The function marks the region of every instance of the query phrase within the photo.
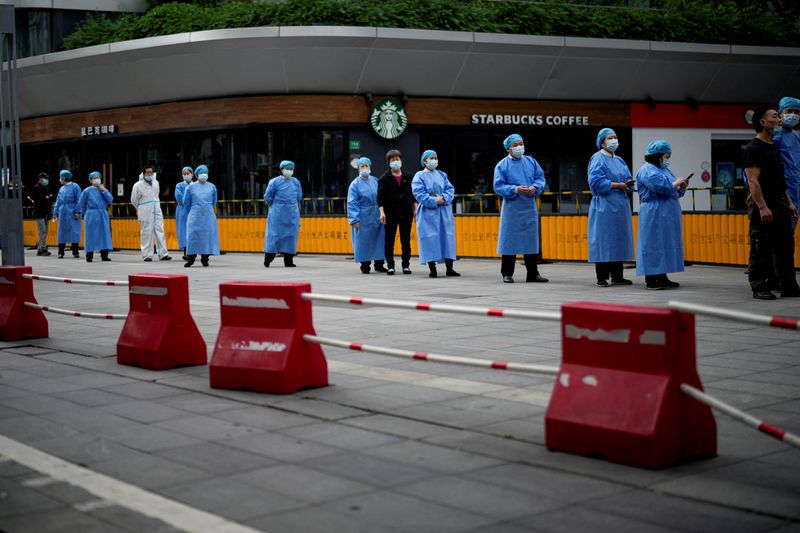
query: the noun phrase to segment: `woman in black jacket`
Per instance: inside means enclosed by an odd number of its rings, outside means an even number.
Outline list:
[[[387,275],[395,275],[394,252],[395,236],[399,225],[402,256],[402,268],[403,274],[411,274],[410,265],[411,247],[410,243],[411,227],[417,204],[411,190],[413,175],[402,170],[402,156],[399,150],[390,150],[385,156],[390,169],[379,178],[378,187],[378,203],[380,211],[380,222],[385,225],[385,255],[387,263]]]

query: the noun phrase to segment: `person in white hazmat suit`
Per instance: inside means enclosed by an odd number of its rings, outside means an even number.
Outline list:
[[[152,166],[145,166],[140,179],[132,188],[131,203],[137,210],[138,219],[140,226],[140,240],[142,256],[145,262],[152,261],[154,253],[153,246],[155,241],[156,252],[160,260],[171,260],[166,244],[164,231],[163,218],[159,198],[159,185]]]

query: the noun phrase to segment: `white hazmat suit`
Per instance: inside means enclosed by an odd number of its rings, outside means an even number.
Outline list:
[[[152,259],[154,239],[159,258],[163,259],[169,256],[165,240],[163,218],[159,198],[159,182],[154,178],[151,183],[144,179],[137,182],[132,188],[131,203],[137,210],[138,219],[140,226],[140,236],[142,256],[145,260]]]

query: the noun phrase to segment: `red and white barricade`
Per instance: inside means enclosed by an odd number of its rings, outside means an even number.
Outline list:
[[[25,305],[26,302],[37,304],[34,294],[32,281],[24,276],[31,274],[32,270],[30,266],[1,266],[0,271],[0,341],[11,341],[30,338],[47,338],[49,333],[47,320],[41,310]]]

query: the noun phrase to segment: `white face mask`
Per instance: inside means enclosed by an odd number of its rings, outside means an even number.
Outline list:
[[[511,148],[511,153],[513,157],[518,159],[520,158],[524,155],[525,149],[524,145],[520,145]]]
[[[191,182],[192,178],[192,174],[184,174],[183,177],[184,182],[188,183]]]
[[[794,114],[784,113],[782,116],[784,126],[791,129],[795,127],[800,121],[800,115]]]
[[[359,169],[359,176],[362,178],[368,178],[370,175],[370,168],[362,168],[364,169]]]
[[[402,167],[402,162],[400,161],[392,161],[389,165],[392,170],[400,170]]]
[[[155,175],[146,175],[146,174],[142,177],[148,182],[152,182],[154,179]]]
[[[608,152],[613,153],[618,149],[619,143],[618,139],[611,139],[607,141],[606,140],[606,144],[605,148]]]
[[[198,175],[198,180],[201,182],[207,182],[208,178],[209,177],[207,173],[203,173]]]
[[[284,169],[281,171],[282,177],[287,178],[287,179],[292,177],[293,175],[293,170],[291,169]]]
[[[435,170],[438,166],[438,159],[429,159],[426,163],[426,168],[432,171]]]
[[[98,187],[102,184],[102,180],[98,178],[96,178],[91,181],[91,182],[93,186]]]

